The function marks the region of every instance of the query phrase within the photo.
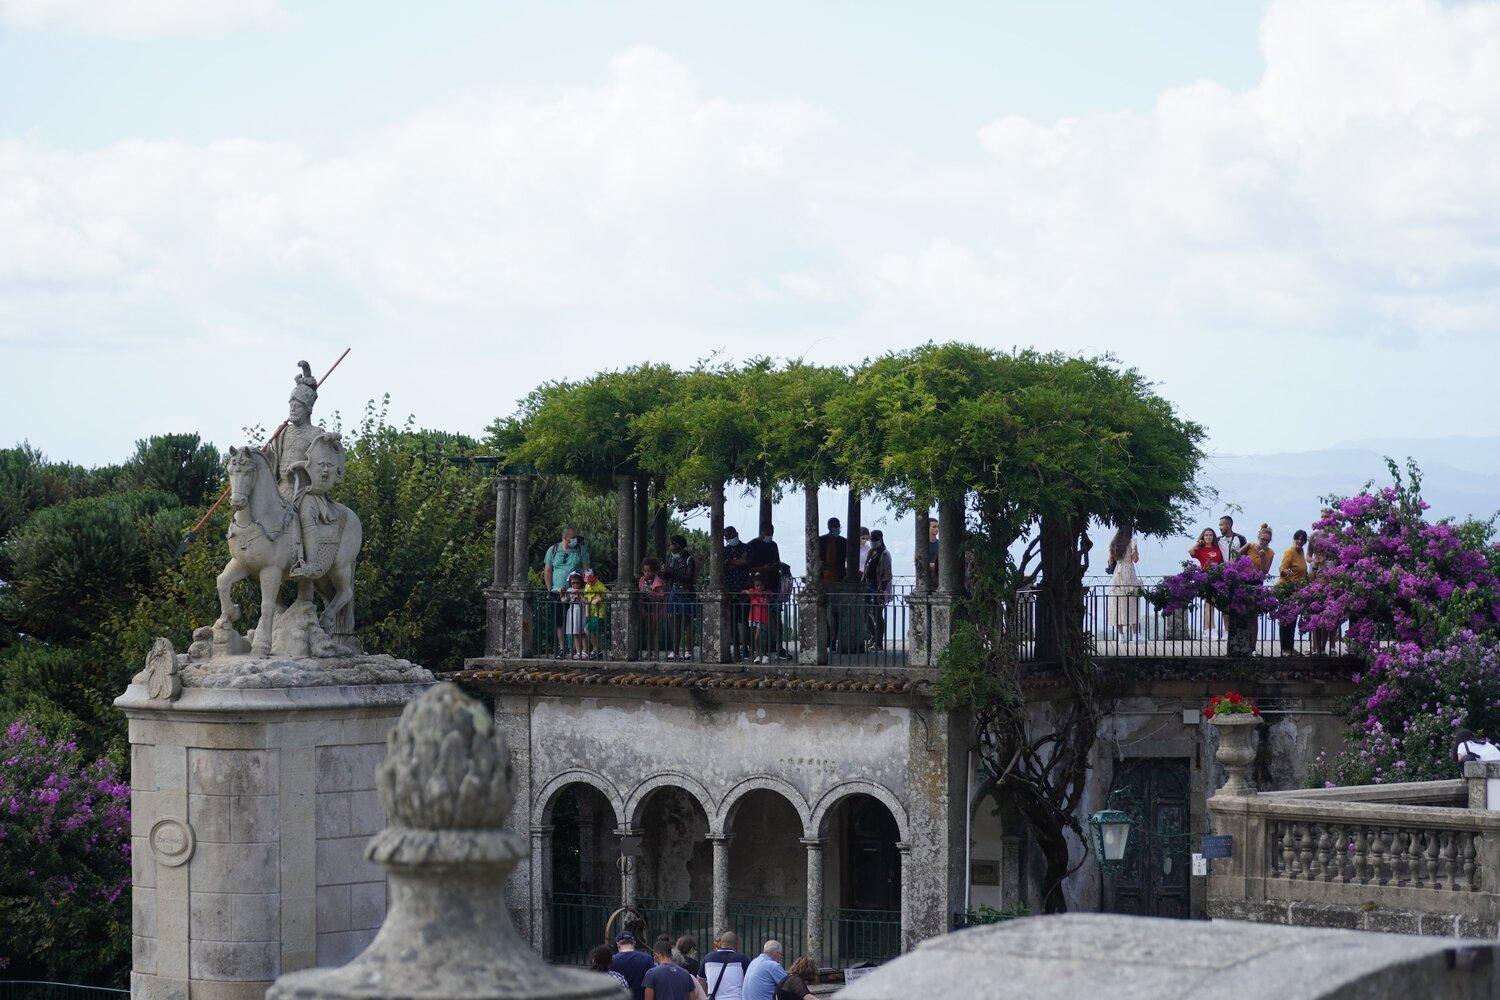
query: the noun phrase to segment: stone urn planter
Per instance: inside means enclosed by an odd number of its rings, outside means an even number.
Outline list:
[[[1227,652],[1229,656],[1245,657],[1255,654],[1257,621],[1254,615],[1237,615],[1225,614],[1227,637]]]
[[[1219,743],[1215,759],[1227,770],[1228,778],[1224,785],[1215,792],[1214,796],[1226,795],[1237,796],[1254,794],[1256,790],[1247,777],[1255,759],[1257,750],[1257,730],[1261,723],[1261,716],[1245,713],[1240,714],[1216,715],[1208,721],[1218,729]]]

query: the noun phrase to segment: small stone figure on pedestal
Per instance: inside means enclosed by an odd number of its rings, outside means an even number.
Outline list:
[[[268,1000],[334,1000],[338,998],[513,998],[517,1000],[622,1000],[629,995],[610,978],[548,965],[517,935],[506,909],[503,883],[528,851],[520,837],[502,827],[513,806],[509,755],[485,707],[450,684],[439,684],[406,707],[388,741],[387,754],[376,775],[389,824],[369,842],[365,856],[387,870],[390,890],[389,909],[377,936],[364,952],[341,968],[308,970],[282,976],[267,993]]]

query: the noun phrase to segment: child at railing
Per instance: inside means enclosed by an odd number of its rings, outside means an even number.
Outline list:
[[[565,608],[565,630],[567,646],[573,659],[585,659],[586,633],[585,623],[586,615],[584,587],[585,583],[582,573],[575,571],[570,573],[567,579],[567,586],[559,596]]]
[[[769,664],[771,620],[770,610],[772,597],[776,592],[767,587],[764,575],[757,572],[752,578],[752,586],[743,592],[749,599],[748,623],[751,633],[753,663],[761,664]]]
[[[587,609],[586,634],[585,640],[589,658],[594,659],[602,658],[604,651],[607,605],[607,588],[591,568],[585,575],[584,596]]]
[[[638,582],[638,589],[642,596],[642,626],[646,649],[652,659],[656,658],[660,648],[661,632],[665,603],[666,581],[660,572],[661,568],[659,560],[654,557],[647,557],[642,564],[642,573]]]

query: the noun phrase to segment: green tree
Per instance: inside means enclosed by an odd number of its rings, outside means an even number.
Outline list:
[[[185,506],[194,506],[223,486],[225,469],[221,455],[213,445],[203,442],[196,433],[178,433],[152,436],[137,442],[135,452],[122,468],[120,478],[130,488],[156,490],[172,494]]]

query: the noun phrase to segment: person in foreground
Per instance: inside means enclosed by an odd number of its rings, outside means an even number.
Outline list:
[[[637,950],[635,934],[627,930],[616,935],[617,951],[611,962],[611,971],[618,973],[626,982],[632,993],[632,1000],[644,1000],[645,994],[643,981],[647,973],[652,970],[654,963],[650,954]]]
[[[697,979],[685,969],[674,962],[671,941],[657,943],[654,949],[654,966],[645,975],[643,981],[644,1000],[707,1000]]]

